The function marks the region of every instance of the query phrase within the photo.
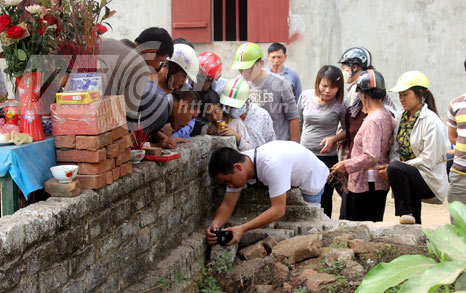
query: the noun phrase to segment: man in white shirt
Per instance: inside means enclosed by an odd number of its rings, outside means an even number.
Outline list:
[[[271,207],[252,220],[241,225],[225,229],[233,233],[233,238],[227,245],[238,243],[244,232],[267,225],[282,217],[285,213],[286,203],[286,192],[293,187],[299,187],[304,193],[312,195],[317,194],[322,191],[329,173],[328,168],[310,151],[296,142],[288,141],[272,141],[257,148],[241,153],[233,149],[225,147],[216,150],[212,155],[209,165],[210,176],[219,182],[227,185],[224,199],[217,211],[214,219],[206,232],[209,244],[215,244],[218,240],[213,232],[223,226],[230,218],[239,199],[242,190],[248,184],[261,183],[268,187]]]

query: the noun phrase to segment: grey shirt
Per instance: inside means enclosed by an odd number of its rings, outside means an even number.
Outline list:
[[[312,151],[315,155],[324,156],[337,156],[336,143],[329,153],[319,154],[323,147],[320,143],[324,138],[334,136],[336,135],[337,127],[340,122],[345,132],[345,125],[344,120],[347,106],[345,101],[340,105],[335,99],[329,104],[320,104],[316,101],[315,92],[313,89],[303,91],[298,102],[298,109],[301,119],[302,131],[300,143],[304,146]]]
[[[277,140],[290,140],[289,125],[289,120],[299,119],[299,115],[296,103],[290,83],[283,77],[272,73],[271,73],[267,73],[267,75],[260,81],[256,83],[250,83],[250,98],[252,102],[258,105],[267,111],[272,119],[273,125]]]

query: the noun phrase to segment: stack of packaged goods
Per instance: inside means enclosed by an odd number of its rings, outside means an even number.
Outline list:
[[[127,128],[125,108],[123,96],[110,96],[96,99],[92,99],[91,95],[75,94],[76,99],[87,103],[68,103],[74,99],[65,97],[72,93],[64,93],[59,99],[57,95],[57,104],[51,104],[52,124],[52,132],[55,137],[56,155],[56,160],[58,164],[79,165],[77,178],[82,188],[98,189],[110,184],[119,178],[132,172],[131,152],[132,140]]]

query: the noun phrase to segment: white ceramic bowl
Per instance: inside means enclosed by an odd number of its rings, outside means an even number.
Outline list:
[[[78,171],[78,166],[76,165],[63,165],[59,166],[55,166],[50,168],[52,174],[55,179],[60,183],[68,183],[72,181],[77,175]]]
[[[131,150],[131,161],[135,164],[140,163],[143,159],[145,155],[145,150]]]

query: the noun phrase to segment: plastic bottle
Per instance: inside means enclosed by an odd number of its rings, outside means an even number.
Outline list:
[[[18,126],[19,124],[19,108],[18,103],[15,99],[14,97],[9,97],[4,110],[5,112],[5,116],[6,124],[12,124]]]

